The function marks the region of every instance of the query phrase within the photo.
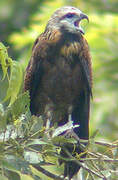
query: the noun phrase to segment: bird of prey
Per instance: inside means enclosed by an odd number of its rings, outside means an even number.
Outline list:
[[[26,71],[24,83],[24,90],[29,92],[31,101],[30,105],[30,109],[32,114],[38,116],[40,115],[44,116],[44,125],[48,126],[46,120],[50,120],[49,127],[54,125],[55,121],[59,126],[66,124],[71,114],[71,119],[73,122],[73,124],[79,124],[79,127],[75,128],[74,131],[79,138],[84,139],[89,139],[89,120],[90,98],[92,95],[92,75],[91,58],[87,41],[84,37],[84,31],[80,25],[83,18],[88,20],[88,16],[83,13],[77,8],[69,6],[65,6],[56,10],[49,20],[43,33],[39,35],[34,44],[32,51],[32,55]],[[79,170],[79,165],[74,162],[65,162],[65,168],[64,175],[69,177],[70,180]],[[77,152],[80,152],[79,148]]]

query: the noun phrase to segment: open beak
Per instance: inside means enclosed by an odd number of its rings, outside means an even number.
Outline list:
[[[80,15],[80,20],[84,19],[88,19],[87,20],[89,23],[89,19],[88,16],[82,13]]]
[[[85,34],[84,30],[83,29],[80,25],[81,20],[86,19],[89,23],[89,19],[88,16],[82,13],[79,15],[78,21],[77,19],[74,24],[74,25],[78,27],[78,31],[80,31],[80,33]]]

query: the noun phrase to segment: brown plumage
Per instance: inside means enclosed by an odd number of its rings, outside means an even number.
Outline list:
[[[92,94],[92,81],[91,58],[89,52],[88,44],[83,35],[84,34],[83,30],[80,26],[80,21],[83,19],[87,19],[89,18],[78,9],[73,7],[62,7],[55,12],[52,16],[47,25],[45,30],[36,40],[33,47],[32,54],[29,64],[26,71],[24,86],[25,91],[29,90],[30,93],[31,103],[30,107],[31,113],[37,115],[37,116],[42,115],[44,116],[44,126],[46,123],[46,119],[50,119],[50,125],[53,125],[54,121],[58,122],[58,126],[67,123],[68,119],[68,115],[71,114],[73,123],[81,125],[79,126],[81,127],[73,129],[79,138],[88,139],[89,137],[89,115],[90,97]],[[71,179],[74,174],[76,174],[80,167],[73,162],[65,163],[65,170],[64,174]],[[80,152],[79,147],[76,151]]]

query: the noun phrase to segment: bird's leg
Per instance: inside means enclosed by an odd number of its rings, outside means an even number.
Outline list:
[[[49,131],[51,127],[53,116],[53,104],[51,103],[49,104],[47,104],[45,108],[44,116],[44,120],[45,124],[44,122],[46,128],[46,132],[50,138]]]
[[[65,136],[68,137],[72,137],[78,141],[79,141],[79,137],[77,135],[74,131],[74,128],[79,126],[80,125],[75,125],[73,124],[72,115],[72,109],[73,109],[71,105],[68,109],[68,124],[69,124],[71,128],[66,131]]]
[[[47,129],[48,131],[51,126],[52,114],[51,110],[50,112],[49,110],[46,115],[47,115],[46,118],[46,131]]]
[[[72,120],[72,115],[70,113],[68,116],[68,122],[73,123]]]

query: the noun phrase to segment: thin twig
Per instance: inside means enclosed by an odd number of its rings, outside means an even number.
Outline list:
[[[94,141],[95,144],[104,146],[112,148],[117,148],[118,147],[118,143],[113,144],[115,143],[110,143],[99,141]],[[83,143],[81,144],[85,143],[89,143],[91,141],[89,140],[80,139],[80,143]]]
[[[88,154],[94,157],[98,158],[99,156],[97,154],[90,152],[88,152]]]
[[[95,145],[96,144],[108,147],[113,148],[117,148],[118,147],[118,143],[116,144],[103,142],[101,141],[95,141]]]
[[[96,160],[100,160],[101,159],[102,161],[111,162],[115,162],[113,163],[118,162],[118,159],[113,159],[109,158],[107,159],[100,157],[98,158],[83,158],[79,160],[85,161]]]

